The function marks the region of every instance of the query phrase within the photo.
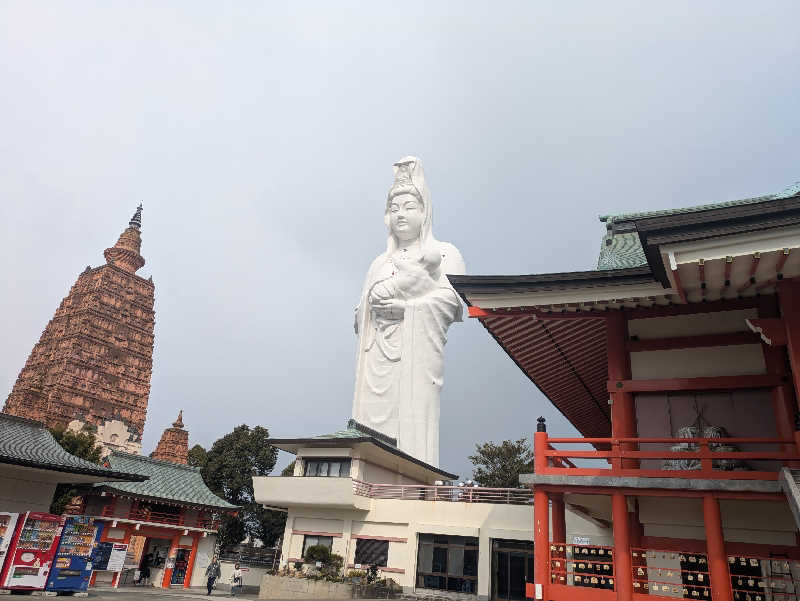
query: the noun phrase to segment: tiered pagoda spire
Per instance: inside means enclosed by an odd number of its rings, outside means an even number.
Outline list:
[[[3,409],[5,413],[33,418],[51,427],[59,425],[79,429],[87,425],[96,430],[98,439],[107,452],[114,449],[139,452],[149,396],[154,336],[154,286],[151,279],[145,279],[135,274],[146,262],[141,255],[141,203],[116,244],[104,252],[107,263],[94,269],[87,267],[80,275],[48,324],[19,375]]]
[[[176,421],[173,423],[171,428],[166,428],[156,448],[151,455],[151,458],[186,465],[188,462],[188,441],[189,433],[184,428],[181,410]]]
[[[129,223],[129,227],[125,229],[114,246],[105,250],[104,255],[108,264],[116,266],[131,273],[135,273],[139,269],[145,265],[145,259],[140,255],[141,243],[141,237],[140,233],[141,225],[142,204],[140,203]]]

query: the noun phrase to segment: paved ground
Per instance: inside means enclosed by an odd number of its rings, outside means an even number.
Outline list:
[[[227,591],[213,591],[212,597],[206,596],[204,589],[163,590],[134,587],[132,588],[106,589],[90,589],[89,594],[89,599],[108,601],[176,601],[183,599],[205,600],[214,599],[219,601],[232,598]],[[257,599],[257,594],[244,593],[234,598],[243,601],[249,601]],[[67,597],[61,597],[66,601]]]

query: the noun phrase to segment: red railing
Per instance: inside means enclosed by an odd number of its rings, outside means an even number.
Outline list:
[[[794,441],[774,438],[548,438],[546,432],[537,432],[535,436],[535,473],[546,475],[669,477],[685,478],[742,479],[777,480],[780,468],[784,462],[800,462],[800,457],[795,451]],[[586,460],[603,460],[608,467],[591,468],[575,466],[571,459]],[[591,445],[596,448],[590,450],[555,449],[553,445]],[[740,445],[755,446],[771,445],[774,449],[758,451],[743,451],[735,448]],[[672,447],[680,445],[686,450],[675,451],[667,449],[641,450],[642,446],[653,445]],[[773,469],[752,469],[750,463],[767,461],[776,463]],[[661,465],[655,469],[652,465],[642,467],[640,463],[660,461]],[[681,465],[677,470],[667,462]],[[782,446],[792,451],[785,451]]]
[[[612,547],[592,545],[580,545],[552,544],[550,548],[550,563],[551,583],[555,585],[598,589],[611,591],[615,590],[614,552]]]
[[[710,570],[705,553],[632,548],[630,553],[634,599],[639,595],[658,598],[684,598],[709,600],[713,599]],[[550,598],[556,601],[572,601],[578,598],[598,600],[615,599],[617,555],[612,547],[558,543],[550,545]],[[728,555],[726,579],[730,580],[733,601],[796,601],[800,595],[800,561],[786,558],[768,558]],[[578,595],[575,586],[592,589]]]
[[[768,601],[795,601],[800,595],[800,562],[794,560],[779,558],[764,558],[745,556],[728,556],[728,563],[734,601]]]
[[[199,514],[195,517],[176,514],[153,511],[145,509],[132,509],[128,511],[116,511],[113,506],[109,505],[104,507],[101,513],[103,517],[132,520],[160,524],[215,530],[219,528],[219,523],[216,519]]]
[[[363,482],[353,479],[353,492],[357,495],[371,498],[455,502],[533,505],[533,494],[530,489],[445,486],[380,484]]]
[[[684,552],[631,548],[632,577],[634,592],[654,596],[702,599],[712,599],[709,568],[705,554]]]

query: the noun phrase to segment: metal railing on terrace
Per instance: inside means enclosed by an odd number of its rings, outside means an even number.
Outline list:
[[[534,437],[535,471],[536,475],[618,476],[747,480],[777,480],[781,467],[787,463],[800,462],[800,456],[796,451],[795,441],[772,438],[551,438],[539,430]],[[585,466],[593,459],[598,467]],[[743,450],[738,447],[757,448],[762,450]],[[584,449],[574,449],[575,445],[584,445]],[[577,460],[582,465],[577,465],[570,460]]]
[[[355,495],[378,499],[393,499],[452,502],[533,505],[533,494],[531,490],[526,488],[499,488],[455,486],[380,484],[363,482],[353,479],[353,491]]]

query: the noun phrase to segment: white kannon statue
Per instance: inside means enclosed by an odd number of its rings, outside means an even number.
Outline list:
[[[462,319],[462,303],[447,279],[446,274],[462,275],[465,271],[464,261],[457,248],[451,244],[438,241],[432,234],[432,204],[420,159],[407,156],[394,164],[395,179],[388,195],[384,220],[389,230],[387,249],[372,262],[368,271],[355,321],[358,345],[353,417],[360,423],[396,439],[401,450],[433,466],[438,466],[439,444],[440,392],[443,382],[443,354],[449,325]]]

